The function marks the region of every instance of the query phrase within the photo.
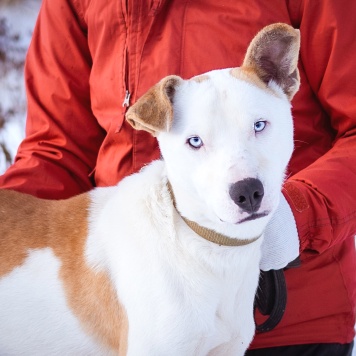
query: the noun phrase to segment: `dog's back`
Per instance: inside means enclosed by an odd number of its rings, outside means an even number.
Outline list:
[[[92,333],[105,344],[118,350],[122,325],[125,321],[125,313],[121,309],[106,273],[97,273],[89,268],[84,258],[84,252],[88,231],[88,220],[90,197],[88,193],[67,200],[57,201],[44,200],[12,191],[0,190],[0,199],[2,206],[0,210],[0,348],[0,354],[18,355],[27,350],[36,355],[67,354],[100,354],[105,348],[99,347],[85,332]]]

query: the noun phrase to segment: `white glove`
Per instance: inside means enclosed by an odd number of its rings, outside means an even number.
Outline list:
[[[267,271],[273,269],[275,270],[283,268],[290,262],[296,259],[299,255],[299,239],[295,220],[293,214],[289,205],[282,193],[281,192],[280,202],[278,207],[271,220],[268,224],[265,231],[262,246],[262,257],[260,263],[260,270]]]

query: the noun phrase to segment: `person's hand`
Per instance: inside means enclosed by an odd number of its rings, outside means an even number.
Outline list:
[[[283,194],[281,194],[280,203],[274,215],[266,228],[264,235],[264,240],[262,244],[262,257],[260,263],[260,270],[267,271],[272,269],[277,270],[286,267],[288,263],[296,259],[299,255],[299,240],[295,220],[290,207]]]

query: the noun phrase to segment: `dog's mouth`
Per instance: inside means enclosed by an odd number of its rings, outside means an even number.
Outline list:
[[[254,213],[234,223],[236,225],[241,224],[245,222],[251,221],[268,216],[270,212],[266,211],[259,213]],[[220,218],[220,221],[223,222],[228,222],[224,220]]]
[[[261,213],[254,213],[243,219],[238,221],[237,224],[240,224],[245,222],[255,220],[266,216],[270,213],[266,211],[265,211]]]

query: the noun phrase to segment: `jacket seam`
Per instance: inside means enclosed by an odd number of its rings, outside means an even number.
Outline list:
[[[78,0],[72,0],[71,5],[73,6],[71,6],[74,11],[79,22],[83,30],[87,30],[87,25],[85,21],[84,11],[82,10]]]
[[[180,53],[180,57],[179,74],[183,76],[184,66],[184,50],[185,46],[186,30],[186,23],[187,11],[189,0],[186,0],[185,4],[184,13],[182,21],[182,35]]]
[[[354,211],[340,218],[317,218],[313,220],[317,223],[313,224],[309,222],[302,224],[301,227],[303,227],[307,226],[310,228],[316,228],[328,226],[334,227],[332,226],[340,226],[345,224],[353,220],[356,216],[356,211]]]
[[[338,270],[341,277],[344,289],[344,292],[347,296],[347,298],[350,310],[352,311],[354,307],[353,303],[351,302],[352,298],[351,298],[349,289],[347,288],[347,284],[345,281],[344,274],[341,267],[340,260],[336,257],[335,252],[335,248],[334,249],[333,247],[332,256],[334,260],[337,264],[338,266]],[[352,322],[352,320],[349,321]]]
[[[290,17],[291,23],[294,28],[300,28],[301,20],[300,22],[301,16],[301,14],[302,0],[300,0],[297,4],[296,1],[298,0],[287,0],[287,4],[288,10]]]

